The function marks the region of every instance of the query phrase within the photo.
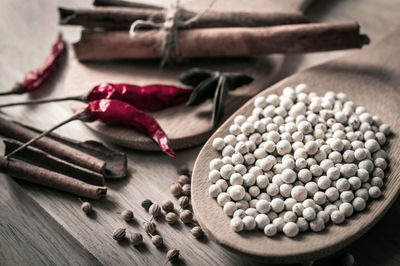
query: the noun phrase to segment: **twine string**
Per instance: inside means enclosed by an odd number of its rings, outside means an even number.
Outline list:
[[[132,23],[130,27],[129,34],[130,38],[137,39],[142,39],[146,38],[151,35],[155,34],[159,32],[164,32],[165,36],[162,45],[163,56],[162,57],[161,66],[165,66],[164,65],[169,62],[179,60],[179,49],[178,30],[181,28],[185,28],[189,27],[198,20],[212,7],[216,0],[212,0],[208,6],[201,12],[190,18],[185,21],[181,19],[181,15],[180,0],[176,0],[176,2],[166,9],[165,21],[160,23],[154,22],[151,17],[149,20],[137,20]],[[151,29],[146,32],[138,34],[139,30],[144,27]]]

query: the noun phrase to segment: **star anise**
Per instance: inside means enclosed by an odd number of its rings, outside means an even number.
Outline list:
[[[188,106],[195,106],[200,104],[209,99],[213,99],[213,108],[211,120],[213,128],[219,123],[223,116],[226,97],[229,91],[250,83],[254,80],[252,77],[244,73],[224,72],[214,71],[205,69],[193,68],[183,73],[179,76],[179,80],[184,84],[195,87],[189,99],[186,104]]]

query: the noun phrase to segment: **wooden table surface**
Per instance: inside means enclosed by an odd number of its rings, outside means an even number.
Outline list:
[[[17,181],[0,173],[0,265],[112,265],[116,264],[153,265],[162,265],[165,261],[165,249],[157,249],[150,243],[150,239],[145,236],[145,245],[137,249],[131,245],[117,244],[111,237],[112,231],[119,226],[126,227],[129,232],[143,232],[139,223],[127,224],[120,219],[117,213],[126,208],[133,209],[140,222],[149,215],[140,207],[140,201],[146,198],[159,202],[164,199],[173,199],[169,192],[169,185],[176,180],[176,167],[184,163],[192,168],[200,147],[177,152],[177,159],[171,159],[159,153],[135,151],[114,147],[128,154],[130,176],[120,181],[107,182],[109,192],[106,199],[93,203],[96,214],[89,218],[81,210],[78,198],[64,193],[23,182]],[[57,34],[58,29],[56,7],[60,5],[69,7],[88,6],[90,1],[68,1],[34,0],[28,1],[2,0],[0,4],[0,87],[2,91],[11,87],[14,82],[23,78],[25,72],[41,64]],[[400,21],[400,3],[396,0],[364,0],[342,1],[315,1],[306,13],[315,21],[359,21],[363,32],[368,33],[373,42],[392,30]],[[353,253],[357,265],[400,265],[400,234],[398,218],[400,214],[400,201],[398,200],[381,221],[370,231],[343,251]],[[248,258],[234,254],[206,238],[199,241],[194,239],[185,225],[170,226],[161,220],[156,224],[168,248],[174,247],[181,250],[181,259],[179,264],[196,265],[245,265],[258,263]],[[67,102],[37,107],[23,107],[4,110],[4,114],[14,119],[39,128],[47,128],[64,119],[72,113]],[[341,51],[339,52],[319,53],[304,55],[291,55],[286,57],[278,78],[283,78],[297,71],[326,61],[351,52]],[[59,96],[64,94],[63,80],[72,60],[65,58],[60,69],[41,91],[33,94],[32,98]],[[80,122],[74,122],[56,131],[61,134],[81,140],[98,138]],[[63,28],[62,30],[68,41],[73,41],[79,38],[76,28]],[[336,265],[342,256],[338,253],[335,257],[315,262],[320,265]],[[0,98],[1,103],[29,97],[24,95]]]

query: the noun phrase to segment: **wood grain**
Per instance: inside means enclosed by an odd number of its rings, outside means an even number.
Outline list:
[[[351,56],[328,63],[294,75],[263,91],[258,95],[267,96],[274,93],[279,95],[285,87],[289,86],[293,87],[300,83],[306,83],[310,89],[320,95],[329,90],[346,93],[355,103],[366,107],[368,111],[379,116],[386,123],[390,124],[394,135],[390,140],[389,159],[389,168],[383,192],[383,198],[368,203],[367,210],[353,216],[342,225],[336,226],[331,225],[322,233],[307,232],[293,239],[282,236],[270,238],[259,232],[235,233],[229,226],[230,218],[224,214],[222,209],[208,193],[208,188],[211,183],[207,178],[209,161],[221,155],[212,148],[212,140],[216,137],[222,137],[229,134],[229,127],[233,122],[234,117],[239,114],[249,116],[254,107],[254,98],[247,103],[241,108],[219,128],[202,149],[195,164],[192,180],[192,204],[199,221],[205,231],[218,242],[232,249],[248,254],[264,258],[272,262],[290,262],[312,260],[329,255],[346,246],[358,238],[382,218],[397,197],[400,191],[400,144],[398,136],[400,129],[400,55],[400,48],[398,44],[400,40],[400,27],[382,41],[375,45]]]
[[[67,264],[78,265],[163,265],[165,251],[157,249],[151,245],[149,238],[145,237],[145,248],[138,250],[130,246],[119,246],[109,235],[117,226],[126,226],[129,232],[141,231],[140,224],[125,224],[115,212],[130,207],[137,216],[148,217],[138,203],[146,197],[158,202],[171,197],[168,186],[176,180],[176,167],[184,163],[192,167],[199,152],[199,147],[178,151],[177,158],[173,160],[159,153],[136,151],[114,147],[128,154],[130,175],[127,179],[106,183],[109,189],[108,200],[93,203],[96,213],[94,217],[87,217],[81,212],[79,199],[73,196],[24,182],[15,182],[7,176],[0,174],[0,265],[31,265],[46,264],[63,265]],[[0,28],[4,36],[0,39],[2,50],[0,57],[0,88],[5,91],[16,81],[22,79],[26,72],[42,63],[58,33],[57,6],[76,7],[90,7],[92,0],[70,0],[34,0],[28,1],[2,0],[0,11]],[[358,20],[373,42],[388,33],[394,21],[400,21],[400,6],[396,0],[358,0],[348,1],[326,0],[316,2],[307,13],[315,21],[333,22]],[[353,244],[335,254],[335,258],[328,258],[315,262],[314,265],[337,265],[342,252],[350,252],[354,255],[357,265],[376,265],[391,266],[400,264],[398,218],[400,214],[400,201],[398,201],[376,226]],[[197,241],[190,235],[188,227],[181,225],[171,227],[161,221],[156,223],[167,245],[180,249],[182,260],[178,265],[261,265],[240,253],[227,251],[224,247],[208,239]],[[45,129],[70,116],[72,112],[67,102],[33,107],[24,107],[2,110],[8,117],[39,128]],[[50,97],[60,97],[65,95],[64,79],[67,68],[73,67],[70,60],[63,59],[61,67],[42,89],[30,95],[23,95],[0,98],[0,103],[13,102],[18,100]],[[351,51],[333,52],[291,56],[286,57],[280,78],[297,71],[351,52]],[[79,140],[98,139],[95,134],[80,122],[74,122],[56,131],[61,134]],[[261,0],[237,0],[228,2],[237,10],[249,11],[254,2],[260,4]],[[71,43],[79,40],[79,30],[63,26],[64,37]],[[217,0],[214,7],[221,8],[226,4],[225,0]],[[262,10],[270,10],[274,8],[268,0]],[[207,4],[207,1],[192,1],[193,5]],[[301,4],[293,2],[294,8]],[[164,4],[164,0],[157,1]]]
[[[4,175],[0,173],[0,184],[2,188],[2,193],[0,193],[0,207],[2,214],[0,217],[0,260],[1,264],[11,262],[15,265],[57,264],[61,261],[69,261],[70,264],[79,265],[98,265],[99,261],[91,254],[86,250],[81,247],[80,243],[73,238],[57,223],[37,204],[15,182]],[[36,247],[40,242],[40,248]],[[12,197],[13,201],[8,200]]]
[[[194,60],[175,66],[169,66],[163,69],[159,69],[159,61],[131,61],[82,62],[75,61],[66,78],[67,95],[82,95],[101,82],[124,83],[129,83],[142,85],[154,83],[163,83],[183,86],[177,80],[178,75],[189,68],[196,67],[206,68],[220,71],[243,72],[254,77],[255,81],[249,86],[245,86],[236,90],[227,97],[225,113],[223,120],[230,116],[233,112],[253,96],[272,83],[283,61],[283,56],[279,55],[254,57],[242,59],[231,59],[227,58]],[[212,101],[208,100],[207,102],[195,107],[188,107],[182,105],[157,112],[151,113],[166,133],[173,149],[183,149],[204,143],[214,130],[211,126]],[[106,125],[100,122],[87,124],[100,136],[108,141],[127,147],[142,150],[158,150],[157,145],[150,139],[131,128]],[[308,1],[303,0],[299,1],[292,0],[290,1],[269,2],[272,11],[299,11]],[[234,10],[239,6],[231,5],[227,2],[223,5],[217,5],[216,10]],[[253,3],[250,7],[252,11],[256,11],[268,4],[262,1]],[[83,105],[75,103],[71,105],[74,111]]]

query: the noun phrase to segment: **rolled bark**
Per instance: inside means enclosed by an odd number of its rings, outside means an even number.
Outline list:
[[[14,155],[13,157],[17,160],[22,161],[45,169],[78,179],[86,183],[99,186],[104,186],[104,177],[100,174],[84,168],[74,165],[50,155],[38,149],[31,147],[27,147]],[[6,145],[5,155],[14,150],[22,145],[23,143],[10,139],[4,139],[5,147]]]
[[[38,148],[54,156],[62,159],[74,164],[82,167],[102,174],[105,167],[105,163],[104,161],[80,151],[62,143],[58,142],[53,139],[49,137],[44,137],[37,141],[33,146]],[[40,134],[21,125],[11,121],[1,118],[0,119],[0,134],[4,135],[11,138],[15,139],[21,142],[26,142]]]
[[[59,8],[60,20],[60,24],[65,25],[80,25],[86,28],[99,28],[128,30],[133,22],[137,20],[150,20],[156,23],[161,23],[165,22],[166,10],[135,8],[109,7],[105,8],[99,7],[97,8],[73,9]],[[190,25],[190,28],[234,27],[252,27],[307,23],[308,19],[303,14],[299,12],[286,13],[282,12],[267,13],[241,12],[228,12],[206,11],[200,18]],[[179,21],[185,21],[194,17],[196,13],[182,9],[179,12]]]
[[[142,3],[132,2],[133,1],[117,0],[94,0],[93,5],[96,6],[113,6],[122,7],[141,8],[148,8],[157,9],[161,9],[164,7],[159,6]]]
[[[269,27],[241,28],[223,28],[195,29],[180,31],[178,37],[179,55],[184,58],[248,56],[255,55],[281,53],[300,53],[335,50],[355,48],[360,48],[369,42],[368,36],[360,34],[358,23],[344,23],[338,24],[316,23],[312,24],[286,25]],[[117,31],[103,32],[83,31],[81,40],[73,45],[79,60],[129,59],[148,59],[161,58],[163,54],[163,43],[166,33],[162,31],[156,31],[152,34],[138,32],[138,38],[131,39],[127,32]],[[140,38],[140,34],[146,34],[146,37]]]
[[[0,156],[0,171],[13,177],[56,189],[82,197],[94,199],[98,200],[107,193],[107,188],[88,184],[76,179],[42,168],[20,161],[12,159],[7,160],[4,156]]]

